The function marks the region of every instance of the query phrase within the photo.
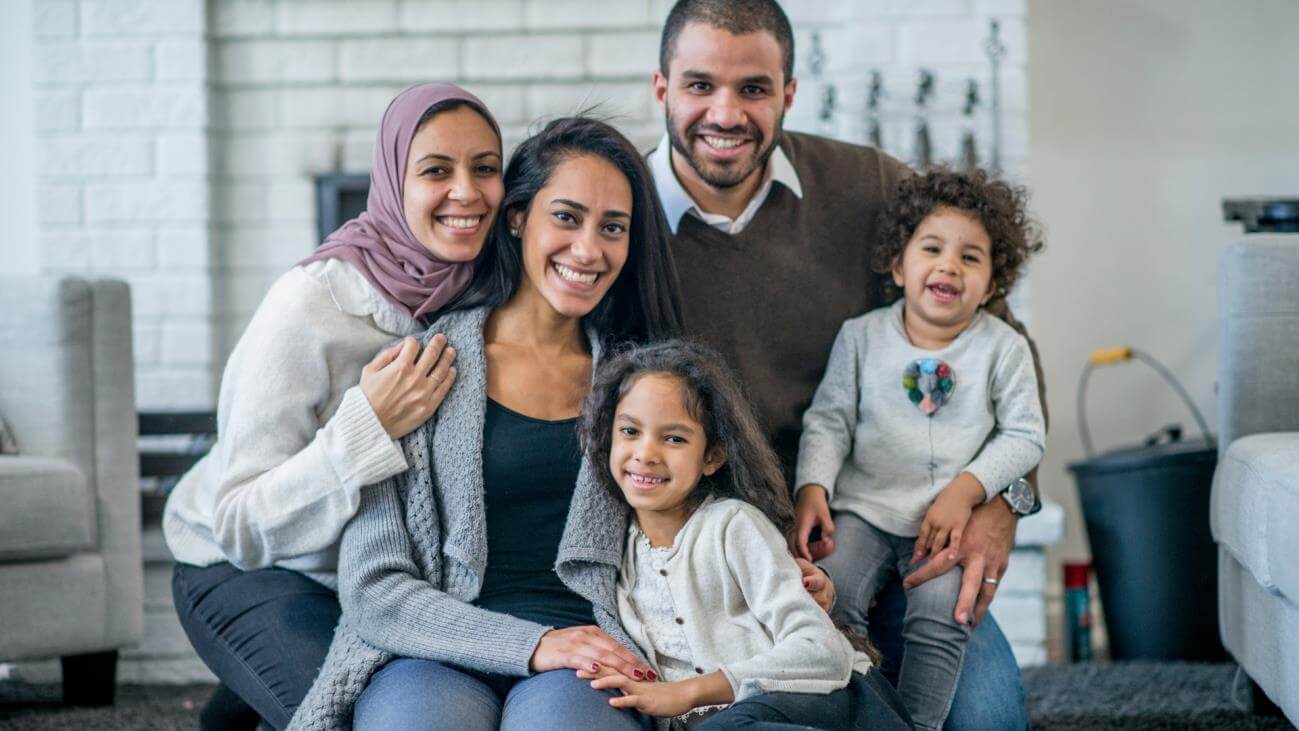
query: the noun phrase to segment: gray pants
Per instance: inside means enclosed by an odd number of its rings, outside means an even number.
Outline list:
[[[944,574],[906,591],[907,607],[903,625],[904,652],[898,683],[899,694],[918,729],[941,729],[951,707],[961,669],[970,628],[955,621],[954,612],[963,570],[958,566]],[[833,516],[836,528],[834,553],[820,562],[834,581],[838,596],[834,612],[835,618],[869,638],[868,613],[875,596],[892,580],[905,577],[923,564],[910,565],[915,539],[897,536],[879,529],[853,514],[837,512]]]

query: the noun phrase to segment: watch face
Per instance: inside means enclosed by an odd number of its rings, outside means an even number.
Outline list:
[[[1021,478],[1011,483],[1005,492],[1007,500],[1014,511],[1020,514],[1026,514],[1032,510],[1035,502],[1031,486],[1025,479]]]

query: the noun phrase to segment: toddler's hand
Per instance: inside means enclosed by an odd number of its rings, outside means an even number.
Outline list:
[[[794,544],[792,548],[796,556],[811,561],[819,560],[832,554],[834,546],[832,538],[835,528],[828,504],[826,487],[809,483],[799,491],[796,506]],[[820,540],[809,544],[809,537],[814,528],[820,528]]]
[[[964,530],[974,507],[982,503],[986,494],[979,481],[967,472],[962,472],[945,487],[926,513],[917,538],[911,563],[915,563],[929,556],[950,548],[956,550],[960,545]]]

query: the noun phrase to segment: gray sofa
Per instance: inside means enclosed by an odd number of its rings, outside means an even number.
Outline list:
[[[96,704],[112,702],[118,648],[137,642],[142,635],[142,573],[136,413],[134,399],[130,292],[121,281],[2,277],[0,287],[0,417],[9,425],[18,453],[0,454],[0,661],[62,657],[65,700],[72,703]]]
[[[1219,548],[1219,593],[1220,631],[1224,644],[1261,691],[1295,723],[1299,724],[1299,235],[1253,235],[1226,248],[1220,258],[1220,360],[1219,364],[1220,458],[1214,481],[1211,514],[1212,531]]]

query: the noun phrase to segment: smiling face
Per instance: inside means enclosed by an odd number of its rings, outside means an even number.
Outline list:
[[[784,78],[782,53],[775,36],[765,31],[736,35],[696,21],[683,28],[677,38],[667,77],[655,71],[655,94],[664,107],[668,131],[674,151],[683,158],[700,182],[717,189],[731,188],[760,173],[779,140],[783,116],[792,103],[796,82]]]
[[[461,262],[473,260],[481,250],[492,221],[504,195],[501,168],[500,142],[489,123],[472,108],[461,106],[437,114],[423,124],[414,135],[407,158],[403,189],[404,218],[414,237],[437,258],[447,262]]]
[[[719,449],[709,449],[704,426],[692,416],[687,406],[685,389],[678,377],[660,373],[647,373],[638,377],[617,404],[614,417],[609,469],[628,502],[645,523],[646,512],[684,519],[688,499],[701,477],[715,474],[725,461]]]
[[[985,228],[976,216],[954,208],[940,207],[920,222],[892,271],[893,280],[904,292],[907,322],[916,318],[935,328],[962,328],[972,320],[979,308],[993,296],[991,281],[991,241]]]
[[[629,254],[633,191],[627,177],[606,158],[589,154],[580,154],[562,160],[556,165],[547,182],[534,196],[525,215],[513,215],[512,222],[522,240],[522,256],[525,273],[515,297],[528,299],[539,297],[559,315],[576,318],[587,315],[599,304],[621,272]]]

